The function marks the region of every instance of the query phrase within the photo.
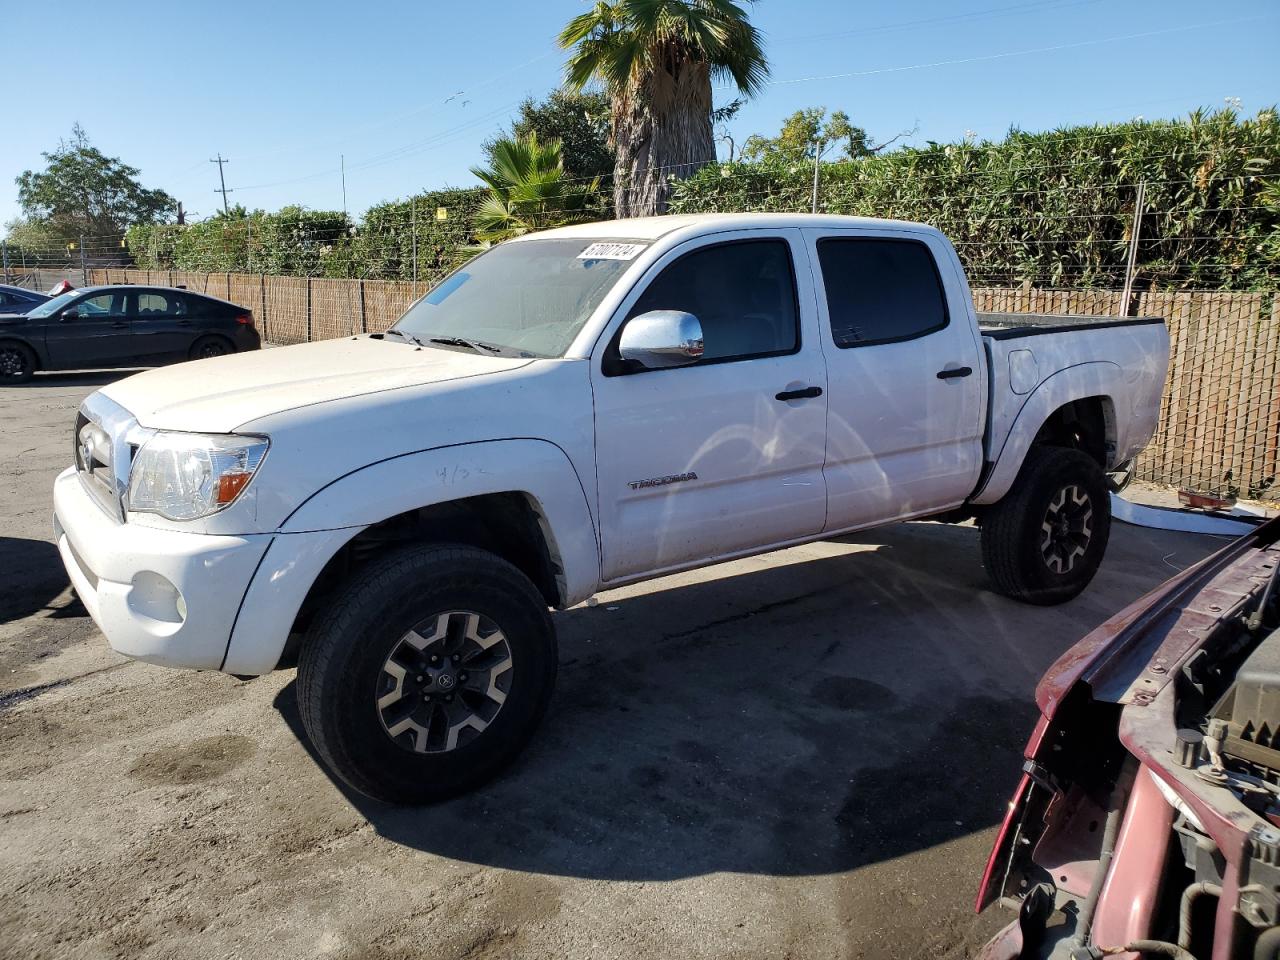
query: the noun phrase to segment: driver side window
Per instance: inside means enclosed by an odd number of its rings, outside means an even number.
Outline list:
[[[86,318],[102,317],[121,312],[113,309],[114,302],[119,295],[111,293],[105,293],[85,298],[71,305],[70,309],[77,311],[81,317]]]
[[[668,265],[639,298],[626,319],[654,310],[679,310],[696,316],[702,326],[705,350],[699,364],[742,360],[793,353],[799,348],[799,312],[795,278],[789,246],[785,240],[779,238],[731,242],[697,249]]]

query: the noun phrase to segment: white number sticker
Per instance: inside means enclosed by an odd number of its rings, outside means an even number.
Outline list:
[[[599,259],[628,261],[635,258],[639,253],[645,249],[645,244],[610,242],[598,242],[591,244],[578,255],[578,259],[590,260]]]

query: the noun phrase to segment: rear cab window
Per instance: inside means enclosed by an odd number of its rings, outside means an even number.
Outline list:
[[[912,238],[850,237],[824,237],[816,241],[832,336],[836,346],[843,349],[906,341],[942,330],[949,322],[945,290],[933,255],[926,243]]]

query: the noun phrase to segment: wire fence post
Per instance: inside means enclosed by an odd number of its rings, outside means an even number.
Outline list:
[[[364,278],[358,280],[358,294],[360,325],[360,329],[361,333],[367,333],[366,301],[365,296],[365,287]]]
[[[0,239],[0,257],[2,257],[3,264],[4,283],[11,283],[10,261],[8,250],[6,241]]]
[[[417,297],[418,267],[417,246],[416,205],[416,196],[411,202],[411,209],[412,257],[413,262],[412,273],[412,296],[415,301]]]
[[[82,277],[82,286],[88,286],[88,271],[85,247],[85,238],[81,234],[79,246]]]
[[[306,342],[312,342],[312,280],[309,275],[306,279]]]
[[[246,273],[252,273],[252,222],[251,218],[246,218],[247,237],[246,244]]]
[[[1128,317],[1131,311],[1131,302],[1142,219],[1144,213],[1145,199],[1145,181],[1141,181],[1137,186],[1124,286],[1119,307],[1121,316]]]
[[[814,173],[812,191],[812,207],[811,212],[815,215],[818,211],[818,196],[820,176],[820,163],[824,145],[822,140],[815,140]]]

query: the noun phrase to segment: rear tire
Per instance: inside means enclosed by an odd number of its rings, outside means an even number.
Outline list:
[[[1083,591],[1095,575],[1107,548],[1111,518],[1109,494],[1103,470],[1092,458],[1076,449],[1032,446],[1011,491],[985,514],[981,534],[983,562],[997,592],[1029,604],[1052,605],[1068,601]]]
[[[297,684],[302,722],[319,756],[342,781],[367,796],[392,803],[417,804],[441,800],[472,789],[498,773],[523,749],[546,710],[554,684],[557,664],[556,638],[545,601],[527,577],[511,564],[486,551],[464,546],[414,545],[373,562],[350,581],[316,617],[301,647]]]
[[[189,352],[189,359],[195,360],[227,355],[235,352],[234,345],[222,337],[210,335],[198,338],[193,344]]]
[[[34,374],[37,363],[34,353],[23,344],[15,341],[0,341],[0,385],[11,385],[30,381]]]

